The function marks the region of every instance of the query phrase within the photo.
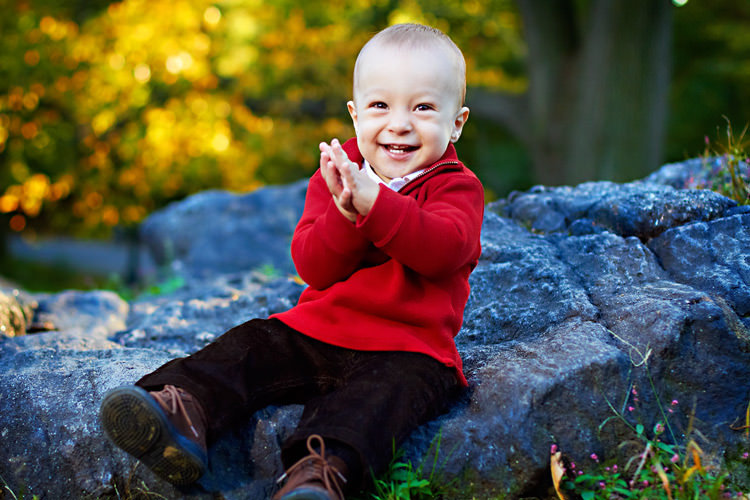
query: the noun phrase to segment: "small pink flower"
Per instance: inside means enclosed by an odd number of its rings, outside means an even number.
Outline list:
[[[612,466],[612,470],[615,472],[617,472],[618,468],[617,464],[615,464]]]
[[[557,451],[558,450],[558,446],[556,444],[552,444],[550,448],[550,453],[554,455]]]
[[[638,395],[637,389],[634,387],[631,392],[632,392],[633,395],[636,396]]]
[[[597,455],[598,454],[592,453],[590,456],[591,459],[598,462],[599,460],[599,459]]]
[[[750,453],[746,452],[745,452],[742,454],[742,458],[746,460],[750,455]]]
[[[671,403],[672,406],[675,406],[679,404],[678,400],[674,399],[673,399]]]
[[[570,462],[572,463],[570,465],[571,469],[575,469],[575,467],[576,467],[574,462]]]
[[[673,463],[677,463],[679,460],[679,456],[676,452],[671,458],[670,461]]]
[[[630,412],[634,411],[635,408],[632,406],[628,406],[628,411]]]
[[[606,483],[602,481],[598,483],[600,484],[599,485],[601,489],[605,489],[606,487]]]

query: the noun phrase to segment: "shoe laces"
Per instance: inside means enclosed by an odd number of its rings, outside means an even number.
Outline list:
[[[183,397],[190,397],[189,394],[173,385],[165,385],[161,391],[152,393],[154,395],[157,402],[164,410],[173,415],[180,415],[186,420],[189,427],[197,439],[199,434],[189,416],[184,404]]]
[[[304,457],[287,469],[285,473],[278,478],[277,483],[281,483],[298,469],[309,467],[315,468],[315,479],[319,479],[328,493],[337,494],[340,499],[345,498],[338,482],[346,483],[347,481],[343,474],[334,466],[329,463],[325,456],[325,444],[321,436],[316,434],[312,434],[307,439],[306,445],[310,454]],[[313,441],[317,441],[320,451],[319,453],[313,445]]]

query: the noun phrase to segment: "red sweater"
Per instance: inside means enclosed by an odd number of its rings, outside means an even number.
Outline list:
[[[308,285],[294,308],[272,316],[304,334],[327,343],[355,350],[412,351],[426,354],[455,369],[459,380],[467,385],[454,339],[462,323],[464,309],[469,295],[469,275],[476,265],[481,252],[480,235],[484,206],[483,188],[476,176],[458,161],[454,147],[449,145],[443,157],[418,177],[396,192],[383,185],[370,212],[352,223],[339,212],[319,170],[310,179],[303,214],[295,230],[291,246],[292,259],[300,276]],[[362,165],[363,159],[353,138],[343,145],[350,160]]]

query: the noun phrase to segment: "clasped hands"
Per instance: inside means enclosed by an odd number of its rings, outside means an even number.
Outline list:
[[[330,144],[324,142],[320,142],[320,170],[335,203],[340,212],[351,222],[355,222],[358,215],[366,216],[374,204],[379,191],[378,183],[369,177],[364,169],[360,169],[357,164],[349,160],[338,139],[333,139]]]

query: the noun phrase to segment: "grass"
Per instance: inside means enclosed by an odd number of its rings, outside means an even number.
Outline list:
[[[85,290],[103,287],[107,282],[109,278],[93,275],[84,275],[63,265],[47,264],[35,262],[11,256],[7,256],[0,260],[0,276],[17,284],[26,291],[33,292],[57,292],[69,289],[80,289]]]
[[[21,490],[17,493],[12,490],[5,481],[1,475],[0,477],[0,500],[10,499],[17,500],[38,500],[39,498],[36,494],[31,497],[27,497],[24,490]]]
[[[605,400],[613,415],[600,424],[599,431],[611,422],[618,422],[628,430],[632,438],[619,444],[618,450],[631,450],[630,455],[624,453],[625,463],[621,467],[614,458],[602,464],[594,453],[588,457],[595,464],[587,471],[575,467],[575,462],[562,460],[562,452],[552,447],[551,469],[557,495],[562,500],[568,500],[568,496],[585,500],[715,500],[731,498],[750,499],[750,495],[740,490],[742,485],[729,474],[728,469],[746,470],[750,454],[746,450],[737,458],[721,466],[718,457],[707,456],[697,442],[704,437],[693,427],[694,411],[690,413],[687,429],[680,433],[674,431],[670,419],[678,409],[679,401],[673,399],[667,406],[662,402],[648,368],[651,350],[647,349],[645,353],[628,344],[637,358],[631,361],[635,367],[642,367],[648,382],[647,387],[657,405],[659,415],[654,426],[645,425],[634,416],[641,396],[638,389],[632,383],[619,411],[609,400]],[[746,438],[750,437],[750,403],[745,416],[745,425],[732,428],[746,431]],[[616,339],[628,343],[613,333]]]
[[[706,135],[705,140],[705,149],[702,156],[703,162],[701,176],[689,178],[685,187],[712,190],[734,200],[740,205],[750,205],[750,158],[746,149],[748,145],[748,140],[746,136],[750,123],[746,125],[739,134],[735,133],[729,120],[725,117],[727,123],[724,134],[718,133],[719,138],[713,144]]]
[[[393,448],[394,456],[386,472],[379,477],[374,477],[372,486],[356,500],[414,500],[451,499],[452,482],[446,480],[442,472],[445,462],[439,465],[438,460],[442,436],[439,432],[427,452],[423,461],[416,468],[409,460],[405,459],[405,454],[403,449],[396,450],[394,442]],[[431,456],[429,474],[426,474],[426,466]],[[444,460],[449,460],[449,456]]]
[[[588,471],[570,469],[562,484],[560,498],[565,498],[566,492],[584,500],[639,499],[658,499],[669,500],[747,498],[742,492],[732,489],[729,485],[729,474],[704,463],[706,456],[695,439],[689,439],[685,445],[670,444],[662,440],[665,427],[660,421],[649,432],[640,423],[633,428],[634,438],[633,443],[623,443],[637,448],[638,452],[629,457],[624,466],[619,467],[615,460],[601,465],[595,454],[590,457],[599,465]],[[559,459],[559,450],[553,457],[553,463]]]
[[[161,278],[153,278],[137,284],[127,284],[120,275],[114,274],[107,276],[92,274],[84,274],[62,265],[40,263],[8,256],[0,264],[0,276],[11,281],[26,291],[33,293],[55,293],[67,290],[110,290],[121,296],[124,300],[131,301],[144,296],[156,296],[171,293],[180,289],[186,284],[184,278],[173,273],[167,273]],[[264,268],[261,272],[268,273],[272,271]]]

